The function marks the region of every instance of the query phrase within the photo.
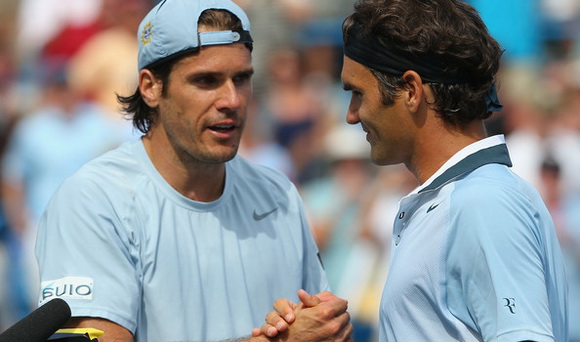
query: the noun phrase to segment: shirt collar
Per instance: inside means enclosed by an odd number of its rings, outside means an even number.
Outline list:
[[[486,164],[494,163],[506,165],[511,168],[512,164],[503,134],[490,137],[486,138],[469,145],[459,151],[453,156],[434,174],[423,184],[414,190],[412,193],[420,193],[435,189],[455,178],[463,174],[474,170]]]

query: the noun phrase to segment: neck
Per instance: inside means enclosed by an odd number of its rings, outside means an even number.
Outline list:
[[[167,149],[160,145],[151,143],[151,137],[147,134],[142,140],[146,151],[153,164],[164,179],[170,185],[177,191],[184,196],[192,200],[202,202],[209,202],[217,200],[222,194],[225,186],[225,163],[211,164],[197,161],[188,156],[181,156],[172,149]]]
[[[467,146],[480,140],[486,137],[485,127],[482,121],[474,121],[460,127],[446,123],[437,116],[432,116],[436,124],[430,125],[426,125],[418,137],[416,148],[415,158],[408,163],[407,166],[421,184],[428,180],[443,164],[459,151]]]

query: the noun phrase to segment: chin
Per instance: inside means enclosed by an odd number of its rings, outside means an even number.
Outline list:
[[[213,154],[211,158],[212,159],[213,159],[215,163],[224,163],[233,159],[237,154],[238,148],[236,148],[238,147],[227,150],[219,151]]]
[[[377,155],[377,154],[372,152],[372,149],[371,151],[370,158],[373,164],[374,163],[376,165],[388,165],[383,157],[384,156]]]
[[[370,158],[373,164],[381,166],[391,165],[398,164],[401,162],[399,161],[395,161],[390,159],[383,156],[378,156],[371,154],[371,156]]]

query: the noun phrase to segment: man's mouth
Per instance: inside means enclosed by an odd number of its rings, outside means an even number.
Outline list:
[[[219,132],[228,132],[233,130],[237,127],[235,125],[229,124],[219,124],[221,125],[217,125],[209,126],[209,129]]]

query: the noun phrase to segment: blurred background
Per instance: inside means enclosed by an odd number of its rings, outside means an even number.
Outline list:
[[[253,58],[255,70],[254,99],[249,110],[249,120],[240,153],[248,159],[282,170],[296,183],[304,198],[306,211],[334,292],[348,299],[357,341],[376,341],[380,295],[387,275],[392,221],[400,199],[418,185],[403,166],[375,167],[368,161],[369,147],[360,128],[344,123],[350,95],[342,90],[339,77],[342,59],[341,22],[351,13],[354,0],[236,0],[249,14],[255,43]],[[0,332],[37,307],[37,271],[33,253],[36,224],[50,196],[62,181],[83,163],[129,139],[139,137],[119,111],[115,94],[129,95],[137,88],[136,31],[141,18],[156,2],[152,0],[0,0],[0,8],[0,312]],[[571,341],[580,341],[580,0],[466,0],[479,10],[490,31],[506,51],[499,79],[499,97],[505,108],[487,121],[489,134],[505,133],[514,165],[513,170],[537,186],[553,216],[566,259],[570,284],[570,313]]]

